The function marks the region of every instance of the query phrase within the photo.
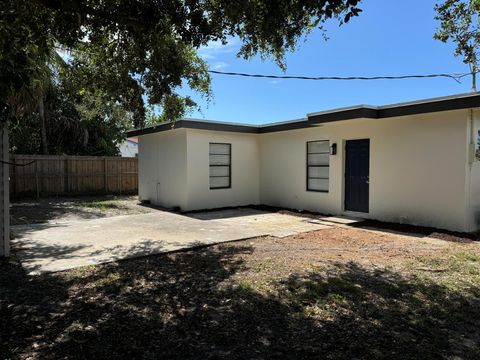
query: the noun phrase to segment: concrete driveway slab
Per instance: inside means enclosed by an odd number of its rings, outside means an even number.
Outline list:
[[[88,220],[30,225],[13,226],[12,230],[17,238],[12,243],[24,267],[29,274],[60,271],[83,266],[110,262],[122,259],[168,252],[195,247],[268,235],[282,237],[325,228],[331,225],[306,218],[245,208],[213,211],[184,215],[162,211],[157,211],[148,214],[130,215]]]

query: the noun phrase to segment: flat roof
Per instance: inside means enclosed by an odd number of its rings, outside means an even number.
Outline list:
[[[253,133],[257,134],[291,130],[312,127],[319,124],[347,120],[364,118],[379,119],[401,116],[480,107],[480,92],[453,95],[381,106],[360,105],[329,110],[307,114],[306,118],[260,125],[225,122],[188,118],[183,118],[173,122],[167,122],[144,128],[132,130],[127,133],[127,137],[139,136],[168,130],[181,128],[200,129],[218,131],[248,133]]]

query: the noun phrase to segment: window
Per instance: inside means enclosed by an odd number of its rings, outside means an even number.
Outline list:
[[[215,143],[209,143],[209,179],[210,189],[223,189],[231,187],[231,144]]]
[[[329,192],[329,163],[330,151],[329,140],[323,141],[315,141],[307,142],[307,191]]]

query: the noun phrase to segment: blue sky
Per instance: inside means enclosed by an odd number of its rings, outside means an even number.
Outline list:
[[[329,40],[325,41],[319,31],[310,34],[305,42],[301,42],[296,52],[287,54],[287,74],[311,76],[364,76],[468,72],[468,68],[460,59],[453,56],[454,44],[444,44],[432,38],[438,23],[434,19],[434,6],[437,0],[364,0],[361,5],[363,12],[347,24],[340,27],[334,22],[326,24]],[[470,91],[470,78],[465,78],[460,85],[451,79],[419,79],[387,81],[318,81],[262,79],[212,75],[213,100],[208,104],[196,95],[192,96],[202,108],[201,112],[195,111],[187,116],[206,119],[257,124],[303,118],[306,113],[359,104],[379,105],[466,92]],[[283,74],[273,61],[255,58],[248,61],[235,57],[241,43],[233,38],[226,47],[216,43],[200,50],[201,56],[208,61],[212,69],[224,71],[272,74]],[[192,94],[187,90],[183,90],[183,94]]]

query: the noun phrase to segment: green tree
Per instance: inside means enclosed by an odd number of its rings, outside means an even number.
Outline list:
[[[478,69],[479,50],[480,38],[480,25],[479,21],[480,5],[480,0],[447,0],[443,3],[435,6],[436,15],[435,19],[440,21],[440,26],[436,31],[434,38],[444,42],[453,41],[456,45],[454,56],[462,56],[464,64],[469,64],[472,76],[472,91],[476,91],[476,76]]]
[[[257,54],[266,57],[273,57],[281,68],[285,69],[284,56],[286,52],[294,49],[298,40],[314,28],[321,27],[326,20],[334,18],[347,23],[351,17],[359,14],[358,0],[321,0],[311,1],[289,0],[124,0],[109,1],[95,0],[3,0],[0,9],[0,113],[5,121],[11,109],[8,99],[23,87],[29,87],[36,77],[32,64],[45,61],[53,45],[71,49],[84,51],[89,57],[80,58],[76,64],[80,69],[85,62],[92,62],[97,68],[95,86],[110,97],[121,103],[127,102],[136,126],[141,126],[145,116],[143,98],[147,99],[149,106],[159,106],[163,112],[162,118],[173,120],[183,115],[186,110],[196,105],[191,98],[182,96],[177,91],[184,82],[194,90],[206,96],[210,96],[210,79],[207,65],[197,54],[196,50],[210,41],[219,40],[225,42],[228,36],[237,36],[243,44],[238,55],[247,59]],[[102,71],[107,73],[108,82],[101,82]],[[85,80],[86,90],[90,85]]]
[[[88,70],[85,66],[80,69],[68,63],[60,67],[50,66],[50,73],[49,83],[41,97],[44,106],[42,115],[39,108],[34,108],[30,111],[13,117],[9,123],[10,135],[10,148],[12,153],[26,153],[30,154],[43,153],[79,155],[118,155],[118,144],[124,141],[126,131],[132,125],[132,113],[125,108],[124,103],[117,101],[100,89],[92,85],[87,91],[84,87],[83,78]]]

